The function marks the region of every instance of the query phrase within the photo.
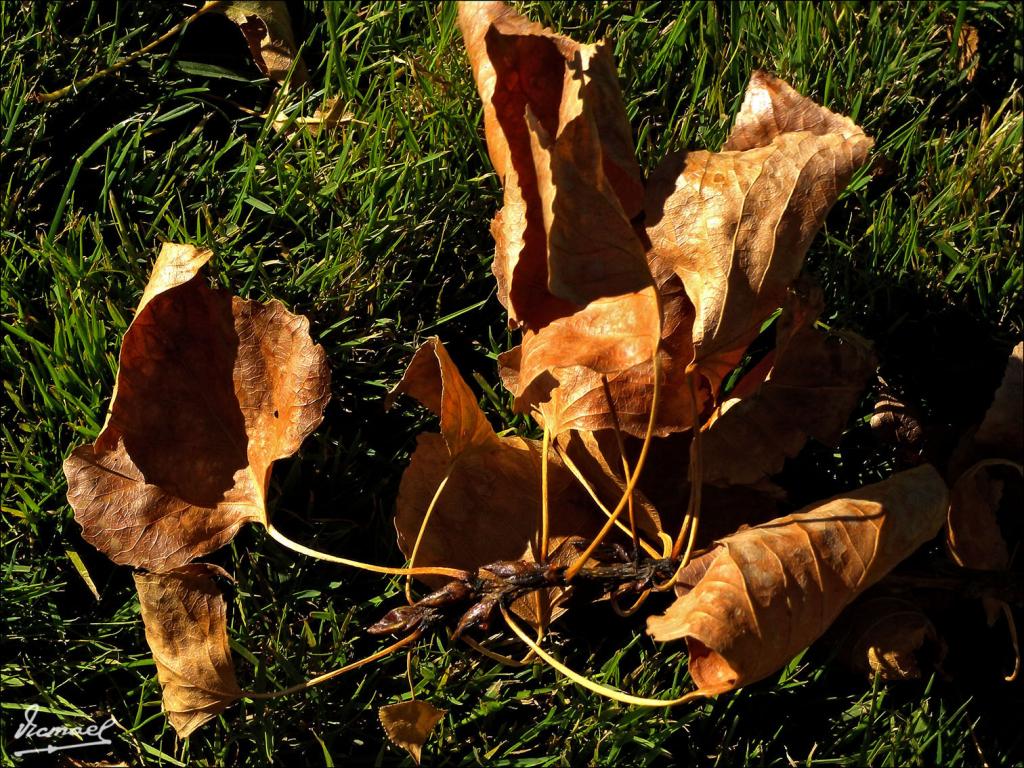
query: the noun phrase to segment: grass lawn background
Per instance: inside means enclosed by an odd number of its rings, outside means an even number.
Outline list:
[[[112,388],[120,342],[162,240],[209,246],[217,252],[207,274],[243,297],[279,299],[311,319],[314,336],[327,350],[334,380],[326,420],[297,456],[274,467],[271,514],[286,533],[325,551],[398,564],[391,520],[398,481],[416,436],[432,420],[409,400],[387,413],[381,401],[421,339],[439,333],[466,375],[482,379],[481,400],[496,426],[531,431],[497,383],[495,355],[514,343],[493,290],[489,221],[500,205],[500,189],[483,144],[480,106],[450,4],[289,3],[314,87],[297,113],[311,114],[325,96],[341,97],[354,119],[332,133],[279,135],[258,114],[273,98],[232,24],[207,16],[155,54],[51,106],[25,103],[27,92],[62,87],[147,43],[190,12],[178,2],[69,2],[0,4],[2,125],[0,254],[3,264],[3,761],[27,744],[12,738],[25,706],[41,705],[40,722],[87,725],[113,715],[119,725],[109,750],[80,750],[74,758],[157,765],[390,764],[409,760],[386,742],[375,709],[408,694],[405,657],[400,654],[302,696],[233,706],[183,744],[165,722],[129,569],[116,567],[82,541],[64,496],[63,456],[98,433]],[[874,339],[886,381],[933,424],[929,449],[940,458],[988,405],[1012,345],[1022,334],[1022,11],[1013,3],[818,4],[632,3],[523,3],[532,17],[582,41],[612,39],[641,165],[648,173],[667,150],[720,147],[753,68],[773,70],[802,92],[859,122],[876,141],[874,164],[856,177],[813,244],[806,263],[826,289],[828,322]],[[438,638],[421,642],[410,661],[417,695],[449,710],[424,753],[430,764],[552,765],[665,763],[787,765],[1011,764],[1023,758],[1022,691],[980,671],[972,659],[1006,653],[1005,627],[985,631],[978,606],[964,602],[957,623],[977,623],[972,655],[950,663],[944,677],[885,687],[852,676],[817,645],[773,678],[717,700],[670,710],[629,709],[581,690],[545,666],[509,670]],[[398,600],[398,581],[302,559],[250,526],[212,559],[236,576],[228,619],[240,685],[261,690],[283,687],[366,655],[382,643],[362,631]],[[569,665],[640,695],[668,696],[691,688],[680,646],[657,646],[644,636],[642,618],[610,621],[606,605],[573,612],[548,642]],[[886,476],[897,460],[868,434],[869,393],[838,450],[809,446],[783,473],[795,506]],[[970,82],[955,43],[965,23],[978,30],[977,72]],[[84,569],[100,591],[97,602],[80,574]]]

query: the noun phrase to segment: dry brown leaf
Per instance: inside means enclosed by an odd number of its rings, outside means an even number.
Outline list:
[[[231,703],[244,694],[237,684],[228,641],[225,600],[213,577],[231,578],[223,569],[207,563],[194,563],[163,573],[136,573],[134,577],[148,644],[152,652],[162,690],[163,709],[179,737],[186,738],[205,722],[221,713]]]
[[[851,121],[815,104],[775,77],[762,72],[754,72],[733,131],[721,153],[692,152],[668,156],[649,179],[647,190],[646,225],[651,244],[649,259],[657,284],[662,285],[674,274],[681,279],[696,311],[692,334],[695,362],[716,393],[724,377],[733,369],[767,317],[783,303],[787,288],[800,272],[806,250],[849,178],[865,161],[872,141]]]
[[[510,324],[537,329],[595,299],[638,291],[651,283],[642,248],[632,230],[631,221],[642,209],[643,188],[611,53],[607,44],[582,45],[533,23],[500,2],[459,3],[459,22],[484,109],[485,132],[489,153],[505,190],[505,204],[492,225],[497,247],[494,262],[500,299],[509,311]]]
[[[392,743],[408,752],[416,764],[420,764],[422,747],[433,730],[448,711],[438,708],[428,702],[415,699],[381,707],[378,712],[379,720]]]
[[[441,430],[450,453],[455,455],[471,447],[489,445],[497,442],[497,438],[488,420],[477,404],[477,400],[464,380],[438,337],[432,337],[418,348],[399,383],[390,392],[387,401],[389,407],[398,394],[408,394],[440,417]]]
[[[309,78],[304,62],[299,58],[290,15],[286,3],[282,0],[232,0],[215,8],[214,12],[221,13],[238,26],[248,45],[255,63],[262,72],[277,83],[283,83],[287,80],[290,85],[297,86],[307,82]]]
[[[687,567],[676,582],[677,599],[665,614],[648,619],[648,632],[658,641],[686,638],[690,672],[699,689],[716,694],[766,678],[823,633],[850,602],[941,529],[948,502],[946,485],[933,467],[927,464],[797,513],[736,533],[722,540],[716,548]]]
[[[504,385],[516,396],[516,412],[531,412],[556,435],[572,429],[591,430],[611,428],[613,423],[603,382],[606,377],[622,430],[629,434],[644,435],[652,403],[654,360],[661,334],[657,295],[652,287],[640,292],[595,301],[573,314],[556,320],[537,332],[526,330],[521,345],[498,357]],[[659,413],[679,415],[685,427],[692,424],[692,407],[686,385],[670,388],[667,383],[663,390],[670,401]],[[679,424],[679,418],[669,424],[659,419],[658,435],[668,433]],[[669,355],[664,350],[660,353],[663,359]]]
[[[532,23],[500,3],[464,3],[460,5],[460,24],[483,103],[488,150],[505,188],[505,204],[491,228],[497,244],[494,265],[500,298],[508,309],[512,326],[525,326],[523,345],[501,357],[502,378],[516,396],[516,410],[533,413],[553,432],[611,427],[602,379],[606,376],[625,431],[643,435],[650,410],[653,368],[662,323],[643,244],[632,223],[643,207],[643,189],[609,45],[582,45]],[[692,350],[668,347],[661,354],[665,382],[659,434],[681,429],[693,424],[689,388],[677,385]],[[663,297],[665,326],[688,344],[692,310],[685,296]]]
[[[169,570],[225,545],[245,522],[266,523],[265,500],[273,461],[292,455],[320,422],[329,396],[329,375],[323,349],[310,340],[308,320],[287,311],[278,301],[262,304],[210,289],[198,273],[212,253],[189,246],[166,244],[161,251],[135,317],[123,339],[116,385],[106,424],[94,443],[76,448],[64,463],[69,500],[85,539],[116,562],[158,571]]]
[[[501,560],[537,561],[541,502],[541,451],[538,442],[515,437],[497,437],[438,339],[427,341],[416,353],[394,395],[404,391],[441,416],[441,435],[425,433],[418,436],[417,447],[401,480],[395,521],[400,549],[409,558],[425,515],[434,494],[447,473],[448,480],[436,503],[415,561],[415,566],[440,566],[470,570]],[[549,465],[550,553],[574,537],[592,537],[600,527],[601,520],[572,477],[552,452]],[[531,600],[516,602],[517,614],[536,622]],[[434,588],[446,579],[428,576],[421,579]],[[553,589],[550,596],[556,603],[561,592]]]
[[[777,328],[777,344],[771,370],[759,387],[745,387],[742,381],[721,408],[720,414],[707,426],[703,439],[705,482],[723,485],[751,484],[778,473],[783,467],[785,459],[796,456],[810,437],[829,446],[836,443],[869,378],[876,368],[876,360],[867,343],[853,334],[831,333],[815,328],[814,324],[823,306],[820,290],[815,287],[803,287],[799,290],[791,290]],[[756,379],[761,377],[756,369],[750,374]]]
[[[897,597],[882,595],[859,601],[845,612],[841,620],[843,637],[837,654],[853,670],[871,677],[878,676],[887,681],[921,678],[920,654],[927,650],[932,651],[932,663],[941,662],[945,648],[932,622],[916,603]]]
[[[488,149],[505,188],[505,203],[492,228],[497,246],[494,269],[511,324],[526,326],[522,344],[500,358],[503,382],[515,394],[517,412],[531,412],[553,432],[606,429],[613,426],[601,378],[606,377],[624,432],[643,435],[652,403],[654,356],[660,357],[663,387],[655,435],[688,429],[709,403],[723,376],[736,364],[763,319],[778,306],[801,265],[804,250],[850,174],[865,158],[870,142],[852,122],[812,103],[772,76],[756,72],[725,153],[696,153],[705,165],[666,163],[639,206],[632,144],[608,46],[583,46],[523,18],[500,3],[465,3],[460,5],[460,24],[483,103]],[[708,380],[697,385],[696,404],[685,373],[695,356]],[[646,208],[649,244],[632,225],[641,208]],[[650,292],[645,257],[655,275],[660,297]],[[711,275],[699,285],[698,269]]]

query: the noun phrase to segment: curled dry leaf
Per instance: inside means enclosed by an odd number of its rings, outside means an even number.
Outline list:
[[[854,171],[864,164],[872,142],[851,120],[833,113],[802,96],[784,82],[764,72],[754,72],[733,130],[721,153],[691,152],[668,156],[655,171],[647,184],[646,225],[652,248],[648,258],[657,283],[662,286],[673,274],[681,280],[696,312],[692,333],[695,362],[716,393],[726,374],[733,369],[767,317],[784,302],[787,288],[799,274],[807,248]]]
[[[876,675],[887,681],[921,678],[921,664],[927,656],[934,665],[940,662],[945,653],[945,646],[929,618],[916,603],[897,597],[881,595],[859,601],[845,612],[841,621],[842,638],[839,648],[839,656],[853,670],[872,677]]]
[[[945,483],[933,467],[925,465],[802,511],[728,536],[713,550],[693,561],[677,578],[677,599],[665,614],[648,619],[648,632],[658,641],[686,638],[690,672],[699,689],[710,694],[731,690],[767,677],[822,634],[850,602],[941,529],[948,501]]]
[[[661,332],[660,310],[642,244],[631,222],[642,210],[643,187],[609,45],[582,45],[527,20],[501,2],[460,3],[459,20],[484,109],[485,129],[489,153],[505,189],[504,205],[491,226],[496,243],[494,265],[499,297],[509,312],[510,323],[527,331],[522,346],[502,358],[502,378],[517,397],[517,408],[526,411],[543,402],[540,418],[556,433],[572,428],[610,427],[601,376],[608,376],[625,430],[641,435],[646,424],[655,356]]]
[[[448,710],[438,708],[428,702],[415,699],[385,706],[380,708],[378,714],[381,724],[392,743],[408,752],[416,764],[420,765],[422,748],[430,734]]]
[[[210,289],[198,273],[212,253],[185,245],[166,244],[160,253],[134,319],[123,339],[115,390],[106,424],[94,443],[76,448],[64,463],[69,499],[84,538],[116,562],[164,572],[225,545],[245,522],[266,523],[265,500],[273,461],[292,455],[320,422],[329,394],[329,375],[323,349],[310,340],[308,320],[287,311],[278,301],[262,304]]]
[[[501,298],[513,325],[537,329],[594,299],[637,291],[650,284],[650,275],[629,221],[642,210],[643,188],[610,49],[606,44],[582,45],[525,19],[502,2],[459,3],[459,23],[483,105],[488,151],[505,189],[505,205],[492,226],[497,245],[494,263]]]
[[[402,477],[395,520],[400,550],[410,558],[425,515],[441,483],[448,477],[431,514],[415,560],[415,566],[445,566],[473,571],[481,566],[501,560],[537,561],[540,529],[541,489],[541,449],[538,443],[517,437],[497,437],[438,338],[422,344],[392,395],[408,393],[441,417],[441,434],[420,434],[411,462]],[[601,519],[572,477],[553,454],[549,455],[550,552],[572,553],[562,545],[577,537],[591,538],[600,528]],[[523,599],[514,605],[518,614],[532,622],[537,622],[532,599]],[[427,576],[421,579],[432,587],[439,586],[445,579]],[[551,604],[557,604],[561,590],[550,590]],[[646,519],[641,522],[650,529],[654,524]]]
[[[231,0],[215,8],[214,12],[221,13],[238,26],[246,41],[256,65],[266,75],[279,84],[288,81],[289,85],[297,86],[307,82],[309,78],[304,62],[298,56],[291,18],[286,3],[282,0]]]
[[[996,515],[1003,492],[1003,481],[983,466],[976,465],[961,476],[953,485],[947,519],[946,536],[948,550],[953,560],[960,566],[977,570],[1004,570],[1009,567],[1010,557],[1008,547],[1000,529]]]
[[[213,578],[231,578],[222,568],[207,563],[194,563],[163,573],[135,573],[135,577],[147,642],[152,652],[162,690],[163,709],[180,738],[186,738],[206,721],[218,715],[231,703],[244,695],[237,684],[228,641],[225,601]]]
[[[522,412],[533,410],[541,423],[557,435],[572,429],[593,430],[610,428],[613,423],[604,386],[606,378],[621,428],[628,434],[639,436],[645,433],[652,403],[653,379],[653,359],[658,350],[661,327],[657,310],[657,295],[652,287],[643,291],[612,298],[596,300],[574,314],[556,320],[537,332],[526,330],[521,345],[499,356],[500,372],[505,386],[516,395],[516,410]],[[683,386],[668,392],[673,401],[658,413],[665,413],[681,399],[686,412],[682,423],[692,424],[692,409],[687,388]],[[662,419],[658,434],[670,431]],[[672,413],[682,413],[683,408],[674,407]]]
[[[532,411],[554,433],[612,427],[602,378],[606,378],[624,432],[640,437],[645,431],[652,400],[655,355],[660,363],[663,384],[655,435],[690,429],[765,318],[782,302],[786,288],[798,273],[808,244],[852,172],[863,163],[871,143],[851,121],[818,106],[770,75],[755,72],[730,142],[722,153],[699,152],[666,160],[642,196],[629,129],[608,44],[582,45],[532,23],[500,3],[462,3],[459,21],[483,104],[488,150],[505,189],[504,205],[492,226],[499,297],[508,309],[511,325],[524,327],[523,344],[500,358],[503,382],[515,395],[517,411]],[[687,371],[695,359],[707,379],[691,389]],[[646,234],[640,229],[640,213],[646,213]]]
[[[837,442],[846,423],[876,365],[875,358],[866,342],[853,334],[830,333],[813,327],[823,305],[820,289],[810,287],[803,291],[791,290],[777,328],[777,343],[770,372],[760,385],[741,381],[706,429],[703,440],[705,482],[723,485],[743,485],[755,483],[780,471],[786,459],[797,455],[809,438],[831,446]],[[763,374],[756,368],[746,376],[756,382]]]

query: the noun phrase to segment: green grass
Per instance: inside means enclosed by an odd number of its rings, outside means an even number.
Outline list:
[[[324,96],[340,96],[355,119],[331,134],[279,136],[256,115],[273,98],[232,26],[208,16],[156,54],[52,106],[25,103],[26,93],[60,87],[145,44],[187,13],[179,2],[118,2],[0,3],[2,148],[3,378],[3,761],[11,761],[21,710],[36,703],[74,725],[113,716],[118,724],[111,751],[83,750],[76,758],[158,765],[393,764],[405,756],[386,744],[375,709],[408,694],[404,656],[389,659],[302,697],[235,705],[182,744],[165,722],[128,569],[115,567],[82,541],[65,499],[62,458],[99,431],[114,379],[118,347],[161,239],[212,246],[214,279],[245,297],[278,298],[310,319],[333,369],[333,398],[324,424],[296,457],[275,468],[272,514],[289,535],[328,551],[398,562],[390,516],[403,464],[427,417],[409,403],[384,413],[381,399],[423,337],[440,333],[463,370],[497,387],[494,356],[512,343],[494,292],[488,224],[501,200],[483,145],[479,104],[450,6],[292,3],[315,89],[296,109],[310,114]],[[833,109],[851,115],[876,139],[876,162],[841,199],[807,257],[829,300],[830,322],[875,340],[886,381],[922,409],[933,427],[930,450],[940,457],[987,405],[1011,343],[1022,334],[1022,19],[1018,5],[995,3],[786,4],[529,3],[532,16],[582,40],[612,39],[642,165],[648,171],[666,150],[720,146],[752,68],[768,68]],[[435,638],[411,655],[417,693],[449,711],[424,754],[430,764],[551,765],[603,764],[902,765],[1021,764],[1021,692],[965,661],[950,664],[951,676],[882,688],[850,675],[818,645],[774,678],[718,700],[668,711],[625,708],[582,691],[545,666],[510,671]],[[360,657],[379,646],[362,631],[398,600],[397,582],[297,558],[251,527],[213,558],[237,577],[228,618],[242,686],[282,687]],[[598,605],[571,613],[550,644],[571,666],[642,695],[673,695],[691,687],[680,648],[652,644],[638,619],[612,622]],[[891,450],[872,444],[860,417],[837,451],[813,446],[788,466],[783,479],[796,505],[883,475],[895,465]],[[972,83],[957,63],[956,32],[965,22],[979,29],[979,68]],[[1005,654],[1005,637],[984,629],[974,605],[962,617],[979,623],[963,654]],[[497,424],[508,397],[481,400]],[[101,594],[96,602],[74,563],[79,557]]]

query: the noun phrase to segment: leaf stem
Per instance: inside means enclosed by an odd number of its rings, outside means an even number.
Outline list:
[[[437,503],[452,473],[455,465],[453,461],[448,468],[445,474],[439,484],[429,504],[422,521],[409,559],[409,568],[414,568],[419,549],[429,521]],[[410,605],[414,603],[411,591],[412,577],[411,573],[406,580],[405,591],[407,600]]]
[[[179,33],[189,24],[210,11],[223,4],[223,0],[209,0],[194,13],[169,29],[162,35],[132,54],[116,62],[112,65],[54,91],[46,93],[33,93],[28,96],[28,100],[40,103],[50,103],[66,96],[73,91],[81,89],[100,79],[118,71],[142,57]]]
[[[463,635],[459,638],[464,641],[469,647],[486,657],[498,663],[516,668],[522,668],[530,665],[535,657],[534,650],[529,650],[522,660],[516,659],[489,649],[482,644],[477,642],[470,637]],[[543,631],[538,633],[537,643],[539,643],[543,636]]]
[[[412,643],[421,637],[422,632],[416,631],[389,646],[350,664],[306,681],[278,691],[262,692],[244,691],[242,697],[254,700],[265,700],[289,695],[310,689],[341,675],[378,660]]]
[[[574,671],[553,657],[538,646],[511,617],[507,609],[502,604],[501,609],[505,621],[512,630],[536,655],[558,671],[584,688],[622,703],[646,707],[664,707],[675,706],[699,698],[715,695],[723,691],[708,691],[696,690],[674,699],[663,700],[636,696],[599,684]]]
[[[643,605],[652,592],[651,588],[641,592],[633,604],[628,608],[624,609],[620,606],[616,597],[611,597],[611,604],[614,612],[619,616],[623,618],[627,618],[635,614]]]
[[[660,391],[660,359],[656,350],[653,361],[654,384],[649,419],[644,439],[634,472],[629,478],[623,494],[608,520],[586,550],[567,570],[565,576],[566,582],[570,581],[583,567],[606,536],[625,508],[641,474],[650,446],[656,422]]]
[[[1014,668],[1010,675],[1003,677],[1006,682],[1013,682],[1018,678],[1021,668],[1021,657],[1016,626],[1012,611],[1009,605],[1004,601],[1000,601],[1000,605],[1006,621],[1013,651],[1015,655]]]
[[[548,556],[549,534],[549,484],[548,471],[551,434],[549,426],[545,424],[542,443],[541,464],[541,520],[538,562],[546,564]]]
[[[565,451],[560,449],[556,440],[555,447],[561,460],[587,492],[594,502],[607,518],[611,518],[611,512],[605,504],[601,501],[593,487],[585,477],[580,469],[571,459]],[[640,542],[641,547],[653,558],[660,558],[662,554],[641,537]],[[626,534],[630,533],[629,527],[617,520],[614,524]],[[670,549],[672,542],[670,538],[667,545]]]
[[[629,478],[631,474],[617,412],[611,393],[608,380],[606,375],[602,375],[602,384],[603,390],[612,420],[613,430],[616,439],[625,478]],[[634,558],[639,551],[639,540],[636,527],[634,504],[634,493],[630,492],[628,499],[629,528],[633,544]]]
[[[439,575],[461,580],[469,580],[473,576],[466,571],[459,569],[439,567],[408,568],[390,567],[366,563],[336,556],[314,550],[291,540],[268,522],[266,529],[270,536],[285,547],[301,554],[318,559],[377,573],[405,576],[422,575]]]
[[[691,485],[689,502],[686,519],[674,543],[671,554],[673,558],[678,557],[683,548],[683,543],[688,527],[690,528],[686,554],[679,568],[685,567],[694,544],[700,515],[702,488],[702,471],[701,426],[699,419],[695,378],[699,373],[692,362],[687,371],[687,380],[691,396],[693,437],[690,447],[690,479]]]

